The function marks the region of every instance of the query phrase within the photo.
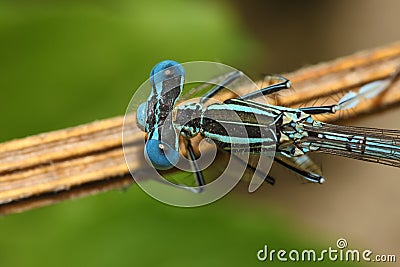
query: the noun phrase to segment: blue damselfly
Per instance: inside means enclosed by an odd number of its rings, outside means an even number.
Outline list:
[[[277,82],[262,89],[216,103],[211,99],[223,89],[228,87],[244,74],[238,71],[230,72],[199,100],[181,105],[176,105],[184,86],[185,69],[179,63],[168,60],[159,63],[153,69],[150,76],[152,91],[146,102],[140,105],[137,112],[137,125],[148,134],[144,154],[149,163],[159,170],[173,168],[180,158],[179,139],[183,139],[187,150],[187,156],[192,163],[196,184],[200,187],[205,185],[205,180],[196,162],[196,157],[191,139],[199,135],[214,142],[220,150],[226,151],[236,156],[241,153],[273,155],[273,160],[311,182],[321,183],[325,181],[319,168],[308,156],[308,152],[320,152],[388,165],[400,167],[400,131],[335,125],[320,122],[313,119],[312,114],[331,114],[354,107],[363,99],[372,98],[387,88],[397,76],[397,72],[388,78],[366,84],[357,92],[349,92],[334,105],[312,107],[290,108],[253,101],[258,97],[272,94],[291,87],[289,80],[280,76],[270,76]],[[276,182],[267,172],[260,172],[251,165],[244,163],[271,185]],[[250,191],[254,191],[260,184],[256,184]]]

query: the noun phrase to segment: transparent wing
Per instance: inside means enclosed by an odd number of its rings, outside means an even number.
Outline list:
[[[304,128],[308,133],[300,145],[303,145],[315,147],[317,152],[321,152],[329,154],[337,155],[360,160],[378,163],[391,166],[400,167],[400,130],[391,130],[371,128],[334,125],[323,123],[315,125],[304,125]]]

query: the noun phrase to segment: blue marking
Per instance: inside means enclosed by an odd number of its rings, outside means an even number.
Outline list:
[[[224,135],[211,133],[207,132],[203,132],[204,136],[210,138],[210,139],[220,141],[225,143],[238,144],[247,144],[260,143],[264,143],[268,142],[274,145],[275,147],[275,142],[277,141],[270,138],[263,137],[261,138],[240,137],[230,136],[226,136]]]

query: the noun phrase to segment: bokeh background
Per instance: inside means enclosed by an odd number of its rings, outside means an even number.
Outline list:
[[[394,0],[310,1],[258,1],[252,0],[186,1],[180,0],[126,1],[1,1],[0,8],[0,142],[123,114],[133,92],[147,77],[153,65],[164,59],[173,59],[182,62],[197,60],[218,61],[239,68],[257,80],[264,73],[287,72],[303,66],[395,41],[400,39],[400,2]],[[338,238],[345,237],[351,248],[370,249],[376,253],[397,254],[400,250],[399,171],[393,168],[321,155],[318,159],[328,180],[324,187],[304,184],[292,174],[283,170],[276,170],[281,176],[276,187],[265,186],[254,194],[248,194],[243,184],[218,202],[200,208],[186,209],[167,206],[152,199],[135,186],[123,191],[113,191],[0,218],[0,266],[253,266],[265,264],[257,261],[255,253],[266,244],[273,248],[297,249],[334,247]],[[345,122],[349,124],[400,129],[399,110],[394,109],[382,113]],[[291,263],[292,266],[311,264]],[[335,265],[327,261],[324,266]]]

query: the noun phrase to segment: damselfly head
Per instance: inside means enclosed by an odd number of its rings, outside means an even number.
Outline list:
[[[151,139],[146,142],[144,153],[145,157],[149,164],[150,164],[155,168],[159,170],[166,170],[171,168],[175,166],[179,159],[179,152],[175,150],[168,144],[155,139]]]
[[[185,74],[184,67],[183,69],[182,65],[177,62],[170,60],[165,60],[155,65],[150,74],[150,81],[152,85],[157,84],[166,80],[167,79],[178,76],[184,76]]]

